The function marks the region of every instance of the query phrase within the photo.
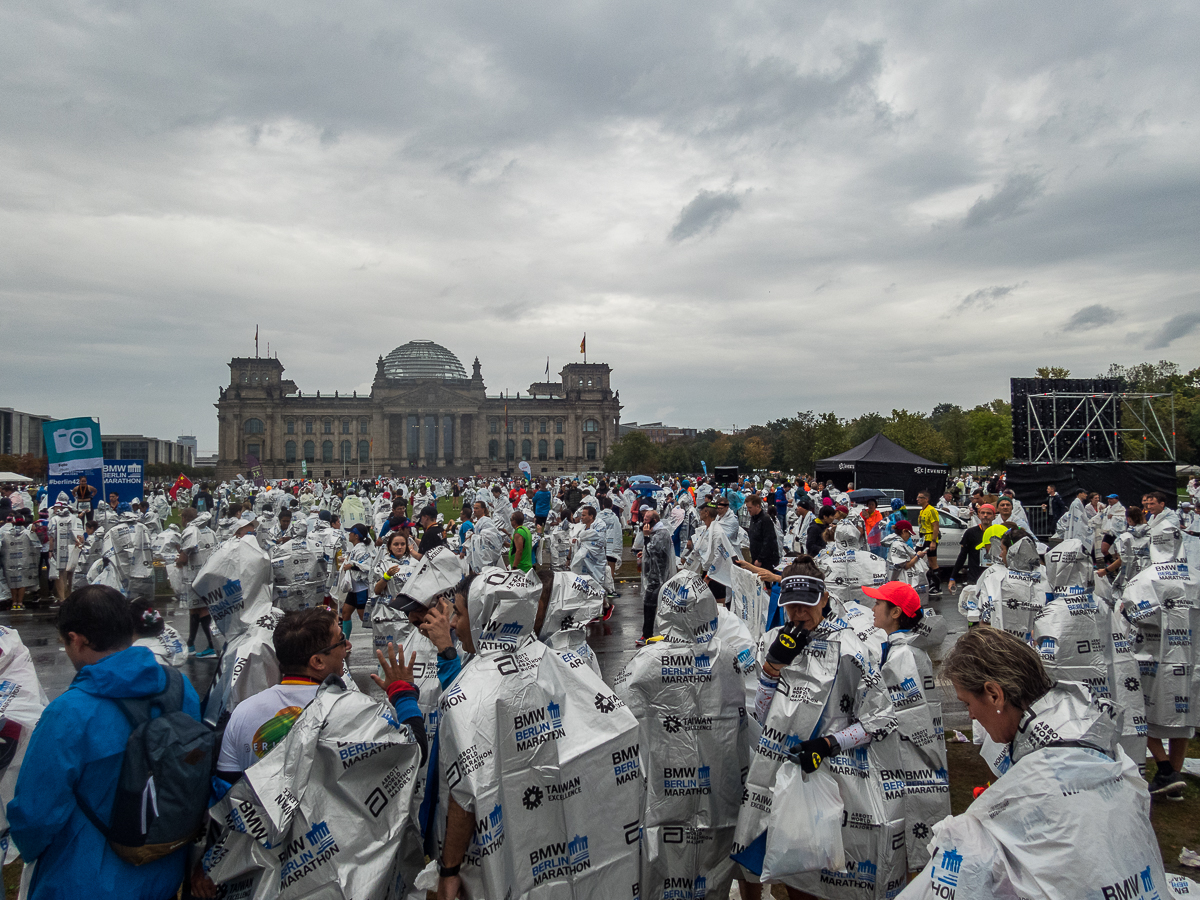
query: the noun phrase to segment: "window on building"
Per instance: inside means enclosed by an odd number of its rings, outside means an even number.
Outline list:
[[[244,371],[241,374],[241,381],[244,385],[249,383],[249,373]]]
[[[495,434],[499,432],[499,426],[498,419],[494,418],[489,418],[488,423],[488,434]]]
[[[342,434],[351,434],[351,419],[342,419]]]
[[[561,461],[564,457],[564,441],[560,439],[554,441],[554,458]]]
[[[499,444],[498,440],[493,439],[488,442],[488,451],[489,461],[497,461],[499,452]]]
[[[344,463],[348,463],[352,461],[351,451],[352,447],[350,440],[343,440],[340,444],[340,460]]]
[[[515,441],[509,438],[506,442],[506,460],[512,460],[515,456]]]
[[[590,418],[585,420],[583,428],[584,432],[599,432],[599,424],[597,420]]]
[[[369,419],[365,417],[359,418],[359,430],[360,434],[365,434],[369,432]]]
[[[255,458],[261,461],[261,443],[249,443],[247,446],[247,455]]]
[[[514,432],[516,423],[509,419],[506,423],[506,432],[510,434]]]
[[[564,433],[564,421],[561,419],[556,419],[555,424],[555,433],[560,434]]]
[[[538,460],[545,461],[548,457],[548,444],[546,440],[543,439],[538,441]]]
[[[547,419],[543,418],[539,420],[539,433],[543,434],[547,433]]]
[[[313,434],[314,423],[312,419],[305,419],[305,434]]]
[[[332,425],[332,419],[325,419],[323,422],[323,434],[333,434]]]
[[[332,441],[327,440],[322,442],[322,462],[332,462],[334,450]]]
[[[361,465],[369,462],[370,454],[370,444],[368,440],[360,440],[358,443],[358,460]]]
[[[586,445],[586,457],[588,461],[593,461],[597,459],[597,444],[594,442],[588,442]]]
[[[247,434],[260,434],[264,433],[264,424],[262,420],[257,418],[250,418],[245,421],[244,429]]]
[[[531,420],[527,418],[522,420],[522,433],[527,434],[531,432]]]
[[[522,441],[521,448],[521,460],[527,460],[530,458],[532,449],[531,442],[528,438]]]
[[[304,459],[310,463],[315,461],[315,443],[310,440],[304,443]]]
[[[297,458],[297,446],[295,441],[287,441],[285,445],[285,462],[294,463]]]
[[[286,422],[286,434],[295,434],[295,421],[292,419],[288,419]]]

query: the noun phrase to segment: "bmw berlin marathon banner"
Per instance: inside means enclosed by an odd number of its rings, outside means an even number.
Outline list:
[[[80,477],[85,476],[89,485],[96,488],[96,495],[93,502],[105,499],[107,495],[103,493],[103,466],[100,427],[97,419],[80,417],[43,423],[44,442],[48,459],[48,490],[51,503],[61,490],[70,496]]]
[[[141,499],[144,495],[144,462],[140,460],[103,460],[103,475],[104,497],[107,498],[109,494],[116,493],[120,502],[130,502],[135,499]]]

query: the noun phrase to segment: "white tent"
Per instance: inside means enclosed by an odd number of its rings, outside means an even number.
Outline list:
[[[13,472],[0,472],[0,483],[33,483],[33,479]]]

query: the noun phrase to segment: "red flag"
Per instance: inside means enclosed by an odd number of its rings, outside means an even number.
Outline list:
[[[185,475],[181,474],[168,492],[172,500],[175,500],[178,492],[182,488],[190,488],[194,485]]]

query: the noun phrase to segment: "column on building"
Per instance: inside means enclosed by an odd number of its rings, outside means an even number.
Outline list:
[[[401,468],[407,468],[409,464],[407,448],[408,442],[407,436],[408,424],[408,417],[406,412],[399,412],[400,424],[400,450],[399,455]]]
[[[453,464],[457,466],[462,464],[462,440],[461,435],[462,421],[462,417],[461,413],[456,412],[453,417],[453,446],[452,450],[453,460]]]

